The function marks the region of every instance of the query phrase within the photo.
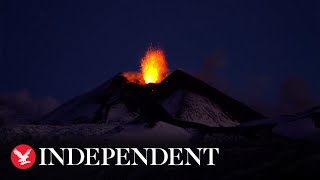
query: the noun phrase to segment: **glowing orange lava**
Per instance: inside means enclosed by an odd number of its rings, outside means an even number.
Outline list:
[[[143,76],[143,78],[146,84],[151,83],[158,83],[162,81],[164,79],[168,72],[168,69],[164,53],[161,49],[149,49],[144,56],[141,61],[141,72]]]
[[[133,83],[144,84],[155,83],[159,83],[166,77],[169,72],[169,71],[163,50],[150,48],[141,60],[140,68],[140,72],[127,72],[123,74],[127,79],[129,81]]]

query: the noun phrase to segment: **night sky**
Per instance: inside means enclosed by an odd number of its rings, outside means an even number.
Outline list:
[[[192,73],[196,74],[200,71],[204,61],[215,52],[222,53],[227,60],[226,64],[216,69],[212,76],[216,76],[224,82],[228,93],[243,100],[250,99],[251,92],[256,90],[263,91],[254,98],[270,101],[275,99],[278,90],[285,80],[292,78],[301,79],[310,90],[318,99],[320,95],[320,44],[320,1],[275,0],[263,1],[212,0],[206,1],[126,1],[120,0],[112,1],[46,1],[6,0],[1,2],[0,71],[0,92],[14,92],[25,89],[36,97],[51,96],[62,102],[93,88],[107,80],[119,72],[139,70],[139,62],[145,51],[151,44],[164,49],[171,70],[180,68]],[[256,88],[256,84],[262,84]]]

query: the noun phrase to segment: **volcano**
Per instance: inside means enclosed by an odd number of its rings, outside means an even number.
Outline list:
[[[14,127],[3,127],[0,131],[0,143],[12,147],[17,144],[25,143],[45,147],[111,147],[115,146],[136,147],[221,147],[221,157],[217,159],[217,166],[213,168],[195,167],[188,169],[175,167],[174,171],[166,165],[155,168],[138,166],[127,169],[114,167],[110,168],[76,168],[70,173],[71,168],[62,166],[53,172],[51,168],[35,169],[33,177],[42,177],[56,179],[67,174],[69,178],[94,177],[98,179],[123,176],[123,179],[171,179],[178,176],[184,179],[206,179],[214,177],[218,179],[244,179],[248,177],[277,177],[280,169],[284,177],[292,177],[292,166],[298,175],[314,174],[319,170],[313,167],[319,160],[320,147],[308,142],[310,139],[319,141],[319,107],[311,111],[290,116],[275,118],[268,118],[204,82],[181,70],[176,70],[157,83],[135,83],[127,79],[123,73],[118,74],[93,90],[76,97],[65,103],[44,117],[30,124],[21,124]],[[10,169],[9,164],[1,171],[13,175],[16,169]],[[0,152],[0,156],[6,156],[12,149]],[[307,141],[295,141],[289,137],[303,138]],[[300,161],[294,161],[298,156]]]
[[[39,121],[38,123],[43,124],[60,125],[86,123],[105,123],[113,127],[115,127],[121,124],[131,122],[157,122],[162,121],[172,124],[182,126],[197,126],[206,128],[215,127],[233,127],[237,126],[242,122],[256,120],[264,118],[265,116],[253,110],[244,104],[232,98],[213,87],[181,70],[176,70],[159,83],[139,84],[130,82],[120,73],[115,76],[95,89],[82,95],[76,97],[62,105]]]

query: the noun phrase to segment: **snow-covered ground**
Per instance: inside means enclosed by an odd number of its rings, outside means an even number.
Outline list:
[[[135,124],[127,126],[120,132],[110,136],[109,140],[113,142],[121,142],[132,143],[145,142],[149,144],[155,144],[178,143],[181,145],[187,145],[189,142],[192,136],[193,135],[183,128],[169,124],[161,121],[157,123],[152,127],[147,127],[146,124]]]
[[[41,124],[49,124],[56,125],[69,124],[73,124],[77,122],[78,121],[84,121],[88,123],[91,119],[92,120],[95,114],[98,110],[100,106],[101,106],[99,101],[103,97],[107,94],[108,94],[108,89],[110,86],[111,81],[109,81],[105,82],[105,83],[93,90],[76,97],[67,102],[63,104],[51,113],[49,113],[49,114],[40,120]]]
[[[83,144],[105,143],[114,144],[118,143],[138,144],[142,143],[155,144],[164,144],[168,143],[186,145],[192,137],[192,134],[183,128],[159,121],[152,126],[148,126],[146,123],[136,124],[125,124],[115,127],[110,126],[104,123],[100,124],[88,124],[66,125],[20,125],[12,127],[5,127],[0,129],[0,144],[8,144],[18,142],[29,142],[42,144],[43,143],[49,143],[60,144],[58,143]]]
[[[268,124],[273,124],[274,126],[273,130],[272,131],[276,134],[294,139],[300,139],[309,140],[315,142],[320,142],[320,128],[316,127],[314,120],[312,117],[312,113],[318,113],[320,108],[315,108],[305,112],[292,115],[284,115],[272,118],[270,118],[243,123],[242,122],[240,126],[252,126]]]
[[[182,121],[186,121],[198,123],[206,125],[212,127],[231,127],[238,126],[240,123],[232,119],[227,113],[223,112],[221,108],[216,104],[211,101],[207,98],[197,94],[184,90],[176,91],[170,96],[162,102],[162,105],[167,112],[174,118]]]
[[[320,142],[320,128],[316,127],[311,115],[313,112],[319,112],[319,107],[303,113],[251,121],[246,121],[253,117],[256,119],[263,116],[220,92],[210,89],[207,84],[202,86],[207,88],[207,94],[194,91],[192,87],[184,88],[187,83],[183,84],[182,88],[174,86],[160,90],[156,96],[160,99],[153,100],[154,94],[150,93],[151,88],[156,88],[156,86],[142,86],[134,84],[129,84],[123,76],[116,76],[93,90],[76,97],[60,106],[55,110],[36,122],[41,125],[20,125],[3,128],[0,132],[0,141],[7,141],[14,139],[29,137],[36,140],[43,141],[54,139],[58,140],[75,139],[90,139],[90,141],[100,141],[145,140],[157,142],[164,140],[168,142],[172,141],[186,142],[198,135],[199,125],[206,126],[207,131],[213,128],[228,128],[250,126],[257,126],[266,124],[270,124],[274,125],[272,132],[279,135],[295,139],[308,139]],[[180,83],[190,79],[197,85],[201,86],[201,81],[191,77],[185,73],[178,71],[173,79],[173,83]],[[188,122],[198,127],[183,128],[181,124],[170,123],[170,120],[177,120],[177,122]],[[148,112],[160,112],[157,122],[152,121],[159,115],[157,114],[150,118]],[[211,97],[209,93],[221,96],[222,100],[218,101]],[[237,116],[238,110],[234,108],[239,108],[244,111],[246,116]],[[228,100],[227,104],[233,102],[237,106],[224,106],[224,100]],[[220,137],[220,135],[215,134],[214,137]],[[150,109],[144,107],[151,106]],[[254,116],[249,116],[250,112]],[[163,86],[169,86],[167,83]]]

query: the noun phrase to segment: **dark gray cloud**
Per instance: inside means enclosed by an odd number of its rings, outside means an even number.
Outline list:
[[[301,78],[288,78],[282,82],[280,86],[277,90],[276,94],[272,101],[264,101],[258,98],[265,93],[265,89],[261,88],[253,88],[245,94],[242,94],[247,97],[247,102],[251,107],[260,112],[268,116],[275,116],[283,114],[291,114],[305,111],[317,105],[319,105],[319,101],[315,95],[311,91],[309,87],[305,81]],[[252,92],[256,90],[258,92]],[[254,95],[258,93],[260,95]],[[262,87],[261,85],[257,87]]]
[[[199,70],[197,71],[195,75],[200,79],[212,85],[216,88],[223,91],[227,91],[229,86],[229,82],[227,80],[223,79],[217,75],[217,71],[221,69],[226,66],[229,62],[227,56],[219,49],[215,49],[212,53],[211,55],[204,59]]]
[[[306,82],[303,79],[299,78],[289,78],[283,82],[278,93],[279,99],[279,103],[281,104],[283,113],[290,113],[305,110],[311,107],[316,105],[317,101],[316,102],[316,97],[312,93]]]
[[[0,125],[8,124],[23,123],[27,123],[34,120],[51,111],[59,105],[58,101],[51,97],[44,97],[39,99],[32,97],[30,93],[26,90],[22,90],[12,93],[0,93]]]
[[[217,75],[217,71],[222,69],[231,62],[227,58],[220,50],[214,50],[212,55],[205,59],[200,69],[196,74],[197,77],[233,97],[247,104],[254,109],[268,116],[276,116],[282,114],[290,114],[304,111],[314,106],[319,105],[319,99],[311,91],[307,83],[302,78],[294,77],[289,78],[283,81],[273,97],[267,98],[275,90],[269,87],[274,87],[273,80],[266,75],[260,75],[248,80],[249,83],[240,88],[232,88],[236,86],[230,80],[222,79]]]

